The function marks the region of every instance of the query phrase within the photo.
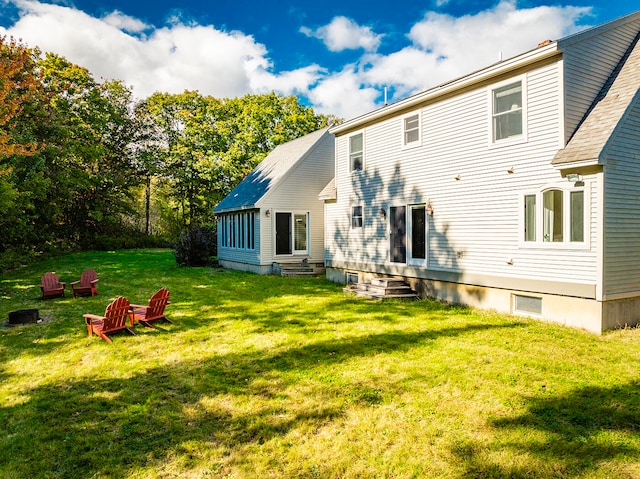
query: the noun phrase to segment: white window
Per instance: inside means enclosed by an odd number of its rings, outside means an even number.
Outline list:
[[[407,147],[416,146],[420,145],[421,140],[420,125],[420,115],[417,113],[403,117],[403,147]]]
[[[363,225],[363,210],[362,206],[353,206],[352,208],[351,223],[352,228],[361,228]]]
[[[523,194],[521,211],[522,239],[525,245],[547,245],[586,246],[588,219],[585,203],[587,192],[585,186],[573,187],[552,187],[543,189],[535,193]]]
[[[350,171],[360,171],[364,169],[364,148],[363,133],[359,133],[350,137],[349,138],[349,151],[350,167]]]
[[[492,142],[495,143],[510,139],[524,138],[525,128],[525,118],[523,86],[523,81],[519,80],[499,87],[492,90],[491,94],[492,110]]]

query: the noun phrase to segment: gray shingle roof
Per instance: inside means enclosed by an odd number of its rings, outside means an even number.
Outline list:
[[[252,208],[265,194],[278,185],[287,173],[295,164],[306,156],[325,135],[329,135],[327,127],[286,143],[279,145],[242,180],[214,209],[214,213],[218,213],[231,210]]]
[[[601,161],[601,156],[619,123],[632,104],[639,91],[640,83],[640,44],[637,37],[627,55],[622,59],[620,64],[614,71],[612,76],[594,102],[590,110],[564,149],[559,150],[552,162],[553,165],[566,165],[578,162],[591,161]]]

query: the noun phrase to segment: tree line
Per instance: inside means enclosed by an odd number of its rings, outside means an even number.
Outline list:
[[[83,249],[110,249],[170,244],[191,227],[214,224],[212,208],[256,165],[277,145],[304,135],[335,121],[333,117],[316,113],[294,96],[282,96],[274,93],[219,99],[190,90],[180,94],[156,93],[142,100],[135,99],[131,89],[118,80],[96,80],[88,70],[52,53],[45,54],[12,38],[0,37],[0,270],[11,268],[40,254]]]

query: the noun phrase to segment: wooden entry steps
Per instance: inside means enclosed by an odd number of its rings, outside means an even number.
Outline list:
[[[393,278],[373,278],[370,283],[359,283],[353,287],[347,287],[343,289],[346,292],[354,293],[359,296],[363,296],[373,298],[391,298],[414,299],[419,297],[404,280]]]
[[[280,272],[279,274],[282,276],[293,277],[313,277],[318,276],[314,268],[306,262],[302,261],[295,263],[279,263],[278,265]]]

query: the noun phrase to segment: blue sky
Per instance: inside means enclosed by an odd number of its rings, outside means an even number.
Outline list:
[[[221,98],[274,91],[287,95],[296,94],[318,111],[350,118],[382,106],[385,86],[391,102],[496,62],[500,51],[504,58],[532,49],[542,40],[561,38],[576,31],[614,19],[640,9],[640,0],[570,0],[564,3],[544,0],[401,0],[383,2],[354,0],[312,2],[306,1],[227,1],[161,0],[149,1],[65,0],[50,2],[30,0],[0,0],[0,33],[22,39],[27,45],[63,55],[71,61],[87,68],[99,79],[116,78],[131,86],[137,97],[143,98],[156,91],[176,93],[192,89]]]

